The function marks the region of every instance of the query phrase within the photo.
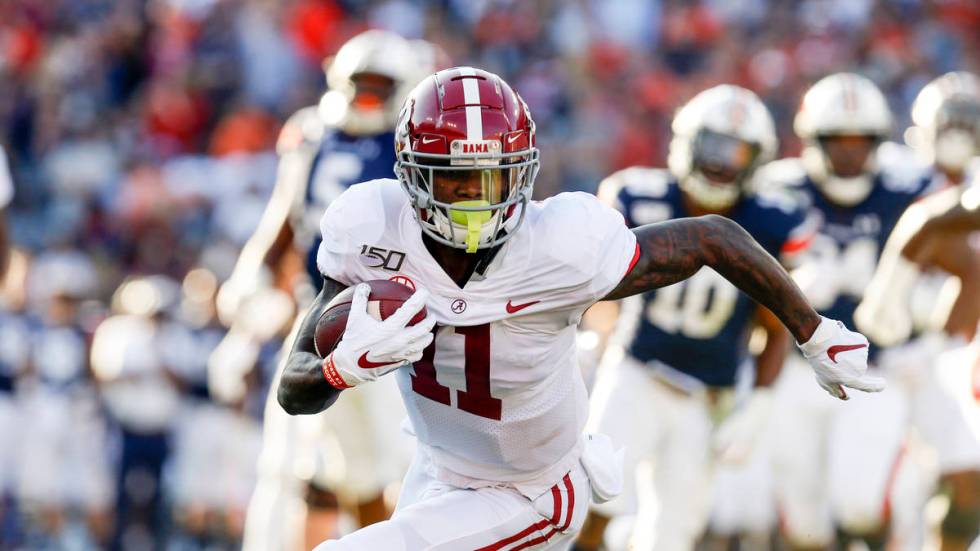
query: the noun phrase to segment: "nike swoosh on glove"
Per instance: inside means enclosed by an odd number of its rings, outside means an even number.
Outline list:
[[[370,287],[362,283],[355,287],[345,331],[335,349],[323,360],[322,369],[325,378],[334,388],[342,389],[373,381],[386,374],[420,359],[424,349],[434,340],[432,330],[436,319],[430,315],[413,326],[408,326],[409,322],[424,306],[429,294],[419,287],[396,311],[383,321],[377,320],[366,311]]]
[[[849,399],[844,387],[869,392],[881,392],[885,387],[885,379],[867,374],[868,340],[859,333],[848,330],[842,322],[821,317],[821,322],[808,341],[798,345],[804,355],[814,370],[816,378],[820,386],[833,396],[842,400]]]

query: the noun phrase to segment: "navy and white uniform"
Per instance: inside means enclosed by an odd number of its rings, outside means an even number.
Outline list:
[[[301,124],[319,126],[319,131],[305,138],[304,147],[307,155],[312,154],[305,177],[305,185],[294,206],[292,220],[297,246],[305,253],[307,270],[314,285],[318,291],[323,281],[316,267],[316,255],[321,239],[319,232],[319,223],[323,213],[332,201],[351,185],[360,182],[393,177],[393,169],[396,159],[394,149],[394,133],[389,132],[368,136],[355,136],[336,128],[322,127],[314,107],[296,114],[289,124],[299,124],[298,119],[306,119]],[[315,124],[308,121],[309,117],[317,117]]]
[[[637,548],[676,549],[689,548],[704,529],[710,511],[713,417],[731,406],[731,393],[717,391],[734,386],[742,364],[750,359],[747,343],[756,304],[716,272],[705,266],[688,280],[624,300],[612,346],[608,347],[601,364],[591,402],[589,430],[609,434],[618,447],[626,448],[626,483],[623,496],[596,509],[607,517],[629,513],[648,493],[655,502],[670,504],[647,518],[641,506],[631,541]],[[784,193],[746,194],[727,216],[742,225],[771,255],[791,264],[813,237],[814,221],[806,216],[806,211]],[[664,170],[638,167],[623,170],[606,179],[599,194],[615,198],[615,205],[631,227],[690,216],[676,179]],[[655,465],[653,484],[637,488],[636,473],[639,464],[652,460]]]
[[[16,469],[17,465],[19,445],[21,441],[24,409],[17,393],[18,382],[27,370],[30,359],[30,332],[32,325],[27,317],[21,313],[8,311],[0,307],[0,499],[13,495],[18,479]]]
[[[678,382],[721,387],[734,385],[740,362],[745,359],[748,332],[755,305],[750,298],[710,268],[704,268],[689,280],[627,299],[621,318],[622,342],[628,354],[645,364],[662,366],[681,373]],[[813,233],[813,220],[807,220],[805,211],[785,195],[773,194],[751,195],[741,200],[727,216],[742,226],[774,257],[788,260],[806,247]],[[632,169],[621,173],[625,184],[618,191],[615,204],[631,227],[692,215],[683,204],[682,193],[675,180],[665,171]]]
[[[896,158],[903,149],[893,144],[884,144],[879,155],[882,161],[895,159],[883,165],[884,169],[875,174],[872,191],[865,200],[851,207],[840,207],[826,198],[794,158],[778,161],[766,167],[764,174],[774,184],[797,196],[818,219],[819,229],[811,247],[801,260],[801,268],[795,276],[811,303],[823,316],[841,321],[854,329],[854,312],[863,297],[888,237],[906,208],[932,188],[932,176],[922,168]]]

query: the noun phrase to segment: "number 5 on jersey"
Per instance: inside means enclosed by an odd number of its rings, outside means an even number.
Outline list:
[[[464,336],[464,367],[466,390],[457,390],[457,408],[475,415],[496,420],[501,420],[502,401],[490,394],[490,328],[489,323],[475,326],[453,328],[454,333]],[[436,343],[440,326],[434,327],[437,337],[424,351],[421,359],[414,363],[415,374],[411,376],[413,391],[431,400],[451,406],[450,388],[440,384],[437,379],[434,361]]]

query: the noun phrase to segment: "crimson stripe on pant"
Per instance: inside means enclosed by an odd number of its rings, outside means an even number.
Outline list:
[[[557,485],[555,485],[551,488],[554,504],[553,514],[550,520],[551,524],[556,526],[560,520],[561,506],[562,501],[560,491]]]
[[[569,474],[566,474],[562,479],[568,495],[568,500],[567,515],[564,524],[557,530],[564,532],[570,524],[574,509],[575,498],[574,493],[574,488],[571,482]]]
[[[477,551],[499,551],[508,545],[516,542],[536,531],[544,529],[548,525],[556,526],[561,518],[562,501],[560,490],[556,484],[551,489],[554,505],[552,517],[546,520],[542,520],[529,526],[518,533],[476,550]],[[523,543],[508,551],[517,551],[549,540],[558,530],[554,528],[548,533]],[[564,478],[566,489],[570,487],[570,480],[567,474]],[[569,507],[566,523],[566,527],[571,517],[572,511]],[[574,503],[574,497],[570,491],[570,508]]]
[[[548,533],[543,536],[530,540],[518,546],[513,548],[508,551],[518,551],[547,541],[556,534],[558,533],[557,529],[553,528]]]
[[[513,543],[527,536],[535,531],[540,530],[549,524],[549,520],[542,520],[537,523],[531,525],[520,532],[488,546],[477,549],[476,551],[498,551],[509,544]]]

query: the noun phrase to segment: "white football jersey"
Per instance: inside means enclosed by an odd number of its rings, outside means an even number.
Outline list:
[[[528,205],[526,219],[484,270],[460,288],[438,265],[423,244],[422,233],[407,196],[396,180],[376,180],[352,186],[330,205],[321,222],[323,241],[317,257],[320,273],[346,285],[377,279],[392,279],[427,289],[431,295],[426,308],[437,320],[436,337],[419,362],[396,373],[413,433],[432,456],[441,480],[467,488],[503,483],[529,488],[560,477],[578,461],[580,435],[587,416],[587,394],[575,357],[576,327],[585,309],[617,287],[639,252],[634,235],[626,226],[622,216],[587,193],[566,193]]]

